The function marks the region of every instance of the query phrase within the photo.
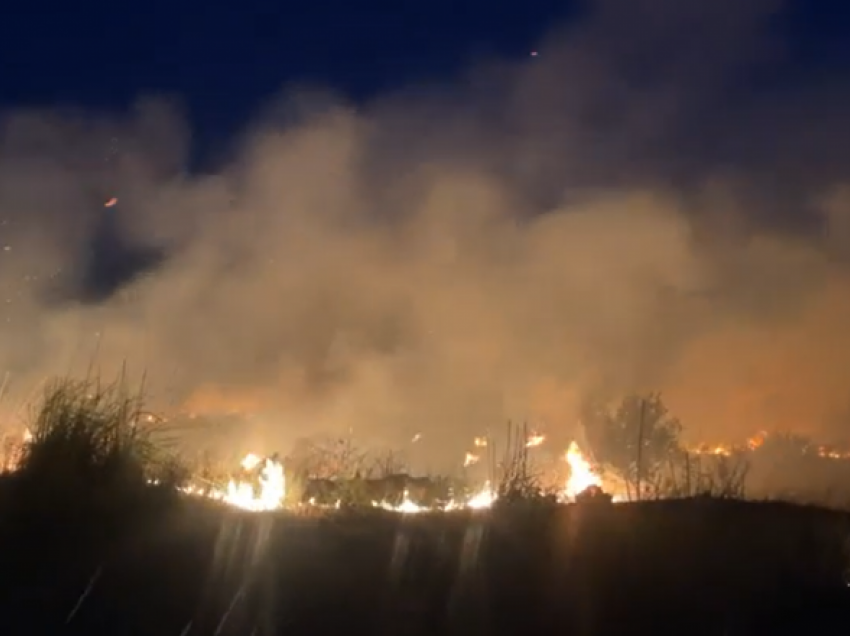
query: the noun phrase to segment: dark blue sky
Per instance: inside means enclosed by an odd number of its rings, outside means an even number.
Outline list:
[[[542,32],[567,14],[568,4],[554,0],[536,0],[532,3],[455,0],[451,2],[357,2],[333,0],[314,3],[255,0],[211,2],[158,0],[141,3],[105,2],[101,0],[79,3],[45,0],[22,4],[4,15],[0,29],[1,82],[0,99],[6,105],[66,102],[112,108],[128,103],[141,92],[177,93],[189,107],[193,122],[205,135],[241,124],[266,99],[287,82],[319,82],[358,97],[407,81],[451,75],[473,56],[492,54],[525,55]]]
[[[68,104],[120,110],[143,93],[164,93],[178,96],[188,108],[196,140],[205,148],[226,138],[286,84],[307,82],[328,85],[357,99],[390,87],[422,79],[450,77],[473,59],[495,54],[512,57],[527,55],[542,33],[581,14],[576,2],[549,0],[529,2],[486,2],[482,0],[440,0],[429,2],[358,2],[330,0],[315,3],[256,0],[199,2],[195,0],[153,0],[142,3],[44,0],[20,2],[6,7],[0,26],[0,104],[4,107]],[[846,71],[850,64],[850,10],[846,2],[823,0],[792,0],[790,10],[776,22],[791,53],[776,77],[808,77]]]

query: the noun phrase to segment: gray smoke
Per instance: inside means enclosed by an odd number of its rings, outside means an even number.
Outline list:
[[[252,435],[271,445],[321,432],[355,431],[386,440],[408,440],[419,431],[436,452],[454,454],[475,435],[512,417],[568,437],[575,431],[578,404],[588,392],[661,389],[692,435],[711,440],[737,439],[761,429],[844,435],[850,410],[850,334],[850,284],[846,265],[850,239],[848,91],[838,82],[791,81],[756,91],[746,89],[786,55],[775,32],[776,3],[596,0],[582,22],[551,32],[529,60],[490,60],[451,84],[409,87],[358,106],[325,91],[287,93],[249,127],[232,161],[215,174],[193,175],[185,171],[190,126],[170,104],[146,99],[131,113],[116,115],[44,110],[6,114],[0,134],[0,284],[2,291],[0,370],[8,371],[10,395],[23,400],[46,375],[86,373],[93,359],[106,375],[126,364],[136,377],[145,371],[152,398],[164,408],[202,413],[253,413]]]

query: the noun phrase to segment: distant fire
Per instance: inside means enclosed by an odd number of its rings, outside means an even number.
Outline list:
[[[762,446],[768,434],[762,431],[747,440],[747,447],[751,450],[755,450]]]
[[[755,452],[763,448],[765,444],[772,437],[769,433],[762,431],[746,440],[744,444],[737,446],[722,444],[713,445],[703,444],[692,446],[687,449],[691,454],[700,455],[731,456],[737,453]],[[829,459],[850,459],[850,451],[835,448],[827,446],[811,446],[804,449],[806,453],[810,452],[822,458]]]
[[[239,509],[256,512],[280,510],[286,508],[287,482],[283,463],[276,456],[268,457],[250,453],[241,460],[239,471],[225,485],[200,485],[204,480],[194,481],[181,490],[188,495],[208,498]],[[593,487],[609,490],[615,501],[622,498],[622,493],[616,492],[621,486],[612,486],[610,477],[603,478],[603,474],[584,453],[574,440],[560,457],[568,465],[569,474],[558,488],[557,499],[561,501],[575,501],[578,495]],[[482,509],[490,507],[498,498],[498,491],[488,481],[470,494],[455,497],[435,507],[422,505],[411,500],[409,493],[405,490],[400,502],[372,501],[374,507],[402,513],[412,513],[437,510]],[[760,432],[737,446],[704,444],[688,448],[688,452],[696,455],[727,456],[766,451],[772,438],[765,432]],[[14,436],[6,436],[5,456],[0,471],[18,471],[26,447],[34,440],[30,429],[25,429]],[[850,453],[826,446],[807,445],[804,439],[799,451],[805,455],[837,460],[850,458]],[[463,467],[469,467],[481,462],[481,450],[489,447],[489,438],[477,437],[472,440],[474,452],[465,452]],[[524,447],[528,449],[542,447],[547,438],[538,432],[525,437]],[[784,448],[795,449],[793,444]],[[309,502],[299,505],[316,505]]]

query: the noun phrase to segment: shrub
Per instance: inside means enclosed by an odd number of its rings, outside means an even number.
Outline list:
[[[28,495],[34,492],[49,493],[54,500],[61,495],[73,497],[78,504],[82,498],[90,501],[116,497],[131,497],[147,489],[149,481],[176,480],[179,471],[175,469],[173,460],[163,451],[168,441],[163,426],[143,411],[142,392],[129,392],[122,380],[105,386],[98,381],[64,379],[52,382],[47,387],[42,399],[33,410],[29,427],[32,437],[21,458],[19,480],[28,487]]]
[[[509,421],[507,431],[507,440],[503,459],[498,465],[494,475],[497,486],[497,505],[501,506],[521,503],[538,503],[553,504],[557,502],[553,493],[547,493],[541,485],[540,473],[531,466],[527,442],[529,438],[528,426],[517,427]]]

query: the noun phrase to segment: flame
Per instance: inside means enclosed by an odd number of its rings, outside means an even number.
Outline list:
[[[250,453],[243,458],[241,465],[244,470],[251,471],[262,464],[262,468],[259,475],[259,490],[251,482],[240,480],[230,480],[225,489],[203,489],[191,484],[181,490],[186,494],[196,496],[203,496],[243,510],[254,512],[265,512],[283,509],[286,492],[286,487],[284,468],[281,463],[270,458],[263,460],[256,454]]]
[[[706,444],[702,444],[694,447],[688,448],[688,452],[698,455],[732,456],[733,451],[732,447],[725,445],[719,445],[711,446]]]
[[[570,468],[570,475],[565,486],[564,493],[567,498],[573,499],[579,494],[591,486],[597,486],[601,487],[601,479],[598,475],[592,468],[590,462],[585,458],[576,442],[572,442],[569,447],[566,453],[565,458]]]
[[[488,480],[482,489],[464,501],[451,500],[442,508],[437,508],[419,505],[410,500],[408,490],[404,491],[402,501],[396,505],[385,502],[372,502],[373,506],[386,510],[406,514],[413,514],[431,511],[449,511],[466,509],[477,510],[490,508],[498,497],[493,491]]]
[[[845,451],[841,451],[827,447],[822,446],[818,448],[818,455],[823,458],[834,459],[850,459],[850,452]]]
[[[536,447],[541,445],[546,439],[544,435],[534,434],[530,436],[526,442],[526,447]]]
[[[762,448],[770,434],[765,431],[761,431],[746,440],[744,444],[735,446],[724,444],[712,445],[704,443],[688,448],[688,452],[698,455],[730,456],[734,453],[749,452],[755,452]],[[817,455],[822,458],[829,459],[850,459],[850,451],[840,449],[829,446],[825,446],[821,445],[814,449]]]
[[[768,434],[762,430],[754,436],[747,440],[747,445],[750,450],[755,450],[763,445],[766,438]]]
[[[401,503],[395,506],[386,502],[373,502],[373,506],[382,508],[386,510],[408,514],[413,514],[428,511],[429,508],[421,506],[410,500],[408,491],[405,489]]]
[[[259,477],[259,493],[256,493],[252,485],[231,480],[228,486],[226,496],[222,499],[226,503],[236,507],[255,512],[276,510],[283,507],[286,492],[284,467],[280,462],[270,459],[266,459]],[[243,461],[243,467],[249,466],[256,467],[259,463],[259,458],[254,455],[248,455]]]
[[[249,471],[255,469],[260,463],[262,461],[260,457],[252,453],[250,453],[244,457],[240,464],[244,470]]]
[[[233,478],[225,487],[203,487],[195,483],[180,489],[186,494],[215,500],[236,508],[254,512],[275,511],[285,508],[286,484],[284,465],[274,458],[266,458],[250,452],[240,462],[241,469],[254,477]],[[441,506],[423,506],[411,500],[408,491],[404,492],[400,503],[372,502],[373,506],[404,514],[413,514],[427,511],[476,510],[491,508],[498,496],[491,486],[489,481],[479,491],[466,498],[454,499]],[[603,487],[603,479],[584,454],[576,442],[572,442],[565,454],[565,459],[570,468],[570,474],[564,485],[560,501],[570,501],[591,486]],[[762,447],[769,435],[765,432],[760,432],[739,445],[713,445],[703,444],[687,449],[691,453],[704,455],[729,456],[735,453],[755,452]],[[19,469],[21,453],[33,440],[33,433],[26,428],[18,434],[16,443],[11,444],[15,452],[5,459],[0,471],[13,471]],[[850,459],[850,453],[830,446],[810,446],[804,452],[824,458],[839,460]],[[537,447],[545,441],[545,435],[533,434],[526,441],[526,447]],[[470,466],[480,461],[480,454],[465,452],[464,467]],[[473,441],[476,448],[487,447],[487,437],[476,437]],[[619,496],[615,493],[614,501],[622,500],[622,490]],[[314,501],[300,505],[316,506]],[[412,440],[416,441],[422,436],[418,433]],[[333,508],[341,506],[339,501]]]
[[[492,489],[488,480],[481,490],[470,498],[466,503],[466,507],[472,509],[483,509],[490,508],[497,499],[497,495]]]

